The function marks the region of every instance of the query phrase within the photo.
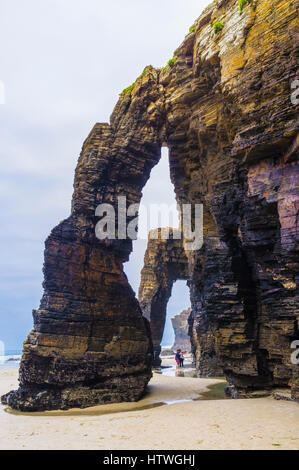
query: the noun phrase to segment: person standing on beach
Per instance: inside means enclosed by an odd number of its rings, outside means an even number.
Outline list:
[[[180,367],[184,367],[184,355],[182,351],[180,351],[179,366]]]
[[[177,364],[177,368],[179,368],[180,364],[180,350],[177,350],[176,354],[175,355],[175,359]]]

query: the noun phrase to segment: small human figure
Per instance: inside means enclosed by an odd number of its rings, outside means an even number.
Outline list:
[[[183,369],[184,365],[184,355],[182,351],[180,351],[179,367],[182,367]]]
[[[180,350],[177,350],[176,354],[175,355],[175,359],[177,364],[177,368],[179,368],[180,364]]]

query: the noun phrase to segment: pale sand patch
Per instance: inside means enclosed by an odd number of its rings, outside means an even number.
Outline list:
[[[297,403],[277,401],[270,398],[243,400],[194,401],[146,409],[137,409],[166,401],[196,399],[209,385],[220,382],[214,379],[204,379],[167,377],[155,373],[149,388],[149,395],[138,403],[108,405],[89,409],[64,412],[42,413],[36,415],[20,414],[10,414],[4,411],[4,406],[0,406],[0,449],[81,449],[132,450],[143,449],[164,450],[225,449],[299,449],[299,407]],[[0,394],[17,387],[17,369],[0,370]],[[181,437],[177,441],[178,431]]]

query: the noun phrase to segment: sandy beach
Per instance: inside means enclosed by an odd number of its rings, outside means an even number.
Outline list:
[[[299,407],[296,403],[265,398],[242,400],[214,399],[223,392],[223,379],[202,379],[191,377],[164,376],[160,373],[154,373],[147,396],[138,403],[127,403],[100,406],[87,409],[39,413],[35,414],[12,412],[1,404],[0,411],[0,449],[75,449],[124,450],[167,450],[228,449],[299,449]],[[0,370],[0,394],[17,387],[17,368],[5,369]],[[179,441],[174,438],[180,431]]]

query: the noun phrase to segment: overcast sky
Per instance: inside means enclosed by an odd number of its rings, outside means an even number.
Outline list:
[[[0,189],[1,228],[0,235],[0,340],[5,341],[7,350],[19,348],[32,326],[31,310],[38,307],[41,293],[44,240],[54,226],[69,215],[74,171],[82,144],[95,122],[107,122],[121,91],[132,83],[148,63],[160,68],[167,63],[195,20],[211,1],[187,0],[59,0],[0,0],[0,80],[5,86],[5,104],[0,106],[0,154],[1,158]],[[164,199],[173,199],[173,189],[170,184],[167,160],[155,169],[156,178],[148,183],[147,194],[161,194],[161,178],[165,189]],[[142,266],[142,249],[140,245],[126,269],[134,289],[138,287],[139,271]],[[187,297],[187,291],[180,287],[177,297],[172,299],[171,310],[175,315],[185,306],[181,300]]]

